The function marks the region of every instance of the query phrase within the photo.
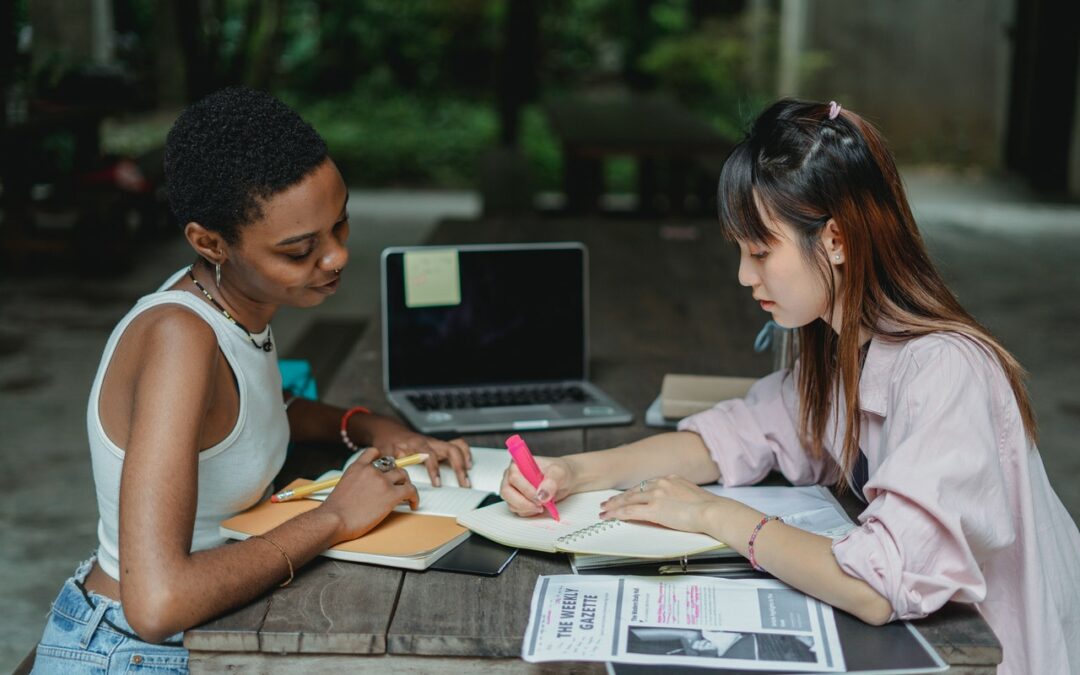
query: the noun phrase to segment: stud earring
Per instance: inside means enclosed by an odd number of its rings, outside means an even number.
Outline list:
[[[220,287],[221,279],[221,263],[215,263],[215,284]]]
[[[334,275],[340,275],[341,271],[341,268],[336,268],[332,271],[336,274]]]
[[[834,255],[834,259],[836,262],[840,262],[841,258],[840,254],[836,254]]]

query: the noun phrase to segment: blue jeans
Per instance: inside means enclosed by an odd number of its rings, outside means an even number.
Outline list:
[[[83,584],[94,562],[92,558],[79,566],[74,575],[65,582],[53,605],[42,637],[36,651],[33,675],[58,673],[77,675],[149,672],[159,674],[188,672],[188,652],[182,645],[182,632],[159,644],[151,644],[140,640],[126,620],[120,603],[85,590]]]

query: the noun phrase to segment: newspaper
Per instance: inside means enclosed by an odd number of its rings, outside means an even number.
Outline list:
[[[845,666],[832,608],[775,580],[735,580],[710,577],[641,577],[556,575],[539,577],[533,594],[530,621],[524,638],[522,658],[530,662],[557,661],[608,661],[620,663],[684,665],[704,667],[815,672],[843,671]]]

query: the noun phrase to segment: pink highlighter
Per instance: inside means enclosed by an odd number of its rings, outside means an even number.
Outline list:
[[[538,487],[544,477],[528,447],[520,436],[516,434],[504,441],[513,460],[523,475],[534,487]],[[555,521],[559,521],[560,517],[553,500],[549,500],[543,504]]]

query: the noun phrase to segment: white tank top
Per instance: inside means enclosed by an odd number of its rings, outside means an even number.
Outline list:
[[[281,379],[275,351],[266,352],[253,346],[246,332],[225,318],[216,308],[187,292],[167,289],[188,271],[184,268],[173,275],[155,292],[140,299],[115,328],[108,341],[92,386],[87,413],[88,435],[99,511],[97,559],[103,571],[119,580],[119,493],[124,451],[106,436],[99,415],[99,398],[103,379],[120,338],[133,319],[150,308],[169,303],[182,305],[204,319],[214,330],[220,348],[232,370],[239,392],[239,410],[235,426],[222,442],[199,453],[197,505],[191,551],[216,547],[226,541],[219,533],[219,522],[255,504],[267,495],[272,480],[284,463],[289,437],[289,427],[282,401]],[[254,338],[260,344],[270,334],[270,326]]]

